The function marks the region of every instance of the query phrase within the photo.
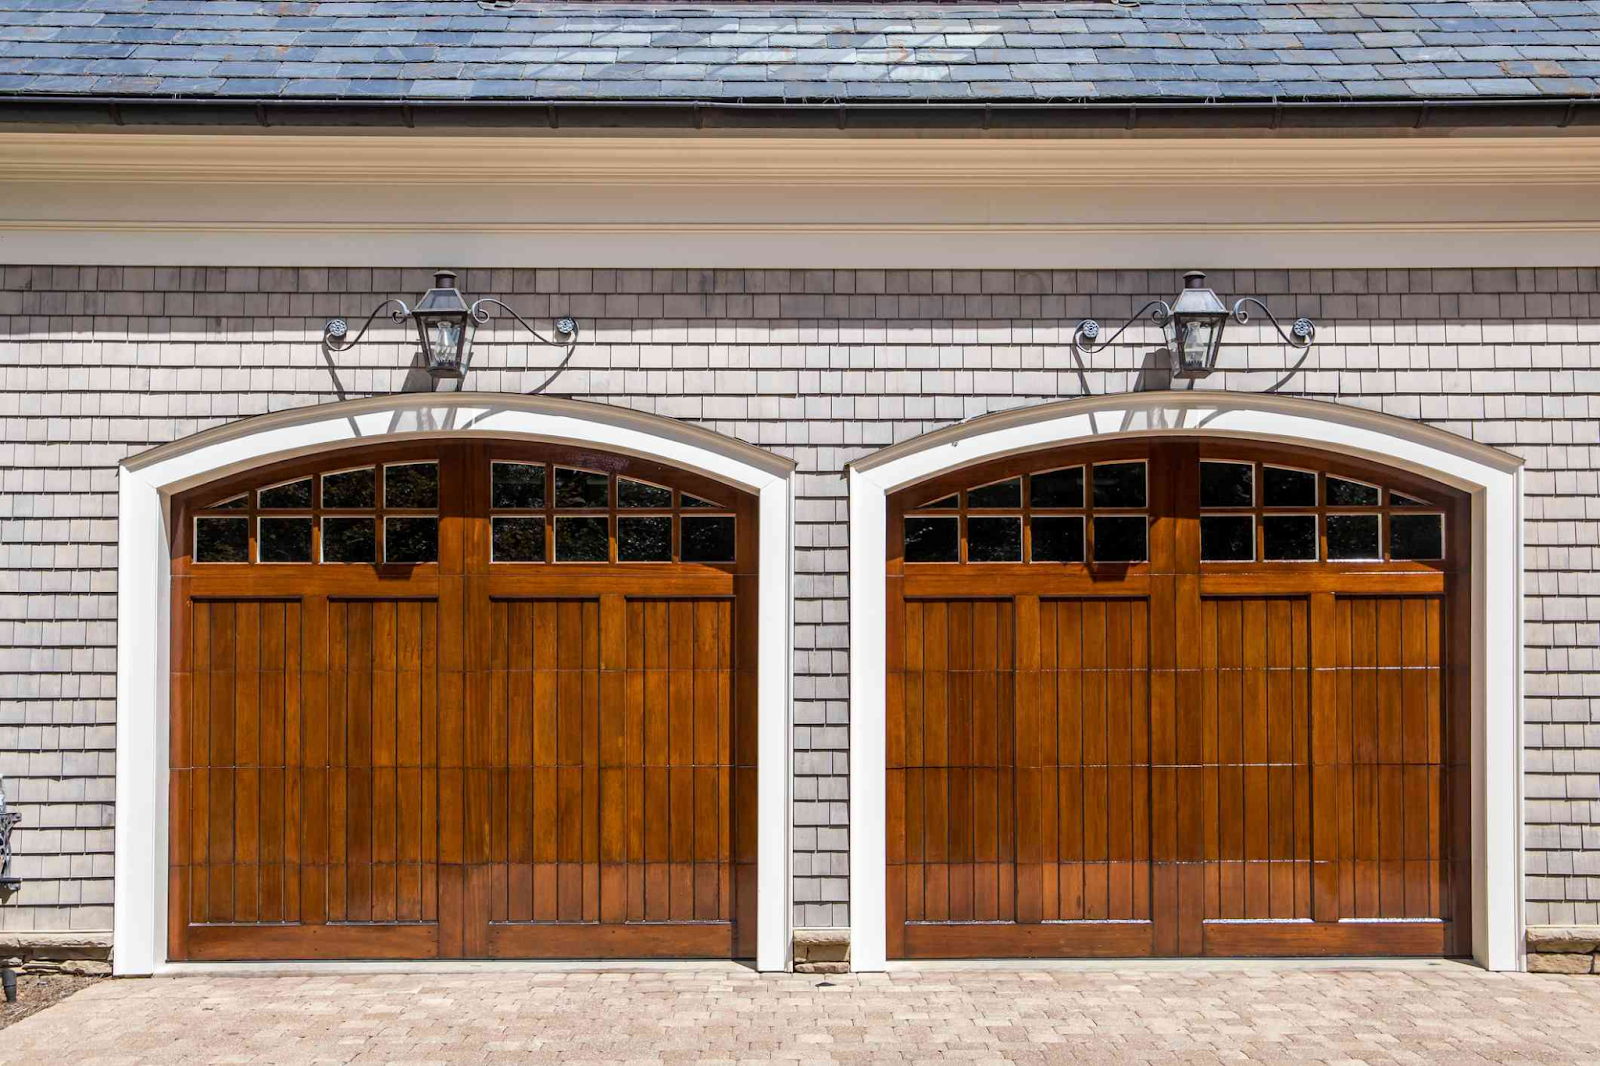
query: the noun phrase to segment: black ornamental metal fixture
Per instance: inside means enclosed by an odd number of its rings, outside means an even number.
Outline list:
[[[414,323],[427,371],[437,381],[463,379],[469,367],[473,341],[477,326],[490,320],[489,307],[497,307],[507,313],[544,344],[568,349],[569,354],[577,339],[578,328],[574,318],[564,316],[555,320],[555,338],[548,338],[533,327],[513,309],[497,299],[481,298],[469,305],[455,284],[457,275],[453,271],[441,270],[435,273],[434,285],[410,308],[402,300],[391,298],[378,305],[353,340],[346,340],[350,328],[345,320],[336,318],[325,324],[323,345],[331,352],[344,352],[360,342],[380,312],[389,307],[388,317],[398,323],[410,320]]]
[[[10,868],[12,854],[11,835],[14,828],[22,820],[22,815],[8,805],[2,782],[0,784],[0,891],[14,890],[21,885],[20,879],[11,875]]]
[[[1180,378],[1204,378],[1217,368],[1217,357],[1228,319],[1244,324],[1250,320],[1249,306],[1253,305],[1265,314],[1284,343],[1295,350],[1305,350],[1313,343],[1316,327],[1309,318],[1298,317],[1286,332],[1267,306],[1258,297],[1239,298],[1230,310],[1211,289],[1204,286],[1205,274],[1199,270],[1184,273],[1184,288],[1171,304],[1158,300],[1150,301],[1103,342],[1097,342],[1102,328],[1093,318],[1081,321],[1073,334],[1072,345],[1075,353],[1094,354],[1104,350],[1135,322],[1148,315],[1166,337],[1174,376]]]

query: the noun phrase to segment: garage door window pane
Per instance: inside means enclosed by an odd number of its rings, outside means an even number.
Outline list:
[[[1146,484],[1146,465],[1142,462],[1098,464],[1093,465],[1093,503],[1096,508],[1113,507],[1140,508],[1146,506],[1147,495]]]
[[[668,516],[619,517],[617,538],[618,560],[622,562],[667,562],[671,560],[672,519]]]
[[[681,561],[698,563],[733,562],[735,554],[735,520],[731,517],[686,517],[681,518]]]
[[[1269,466],[1263,469],[1263,504],[1268,507],[1314,507],[1316,503],[1316,475],[1310,472]]]
[[[385,558],[388,563],[425,563],[436,562],[438,557],[438,519],[431,517],[388,517],[385,526]]]
[[[1021,478],[1017,477],[1004,481],[978,487],[968,491],[968,508],[1013,508],[1021,506]]]
[[[1201,559],[1205,561],[1251,561],[1254,556],[1254,516],[1223,515],[1201,517],[1200,522]]]
[[[905,561],[911,563],[938,563],[959,561],[958,518],[952,517],[910,517],[905,520]]]
[[[576,469],[557,467],[555,473],[555,503],[558,508],[607,508],[609,504],[607,474]]]
[[[492,466],[492,507],[499,509],[539,509],[545,507],[545,467],[541,464],[506,462],[494,462]]]
[[[322,556],[325,563],[370,563],[375,561],[376,555],[375,519],[368,517],[325,517],[322,522]]]
[[[605,562],[609,560],[608,521],[605,517],[557,517],[555,526],[556,562]]]
[[[954,510],[959,507],[958,496],[953,494],[930,502],[921,506],[918,510]]]
[[[680,504],[681,508],[708,509],[723,507],[723,505],[686,493],[680,493]]]
[[[384,493],[384,505],[388,508],[419,509],[435,509],[438,505],[438,467],[435,462],[387,465],[384,469],[385,486]]]
[[[1081,508],[1084,504],[1084,468],[1080,466],[1033,474],[1030,478],[1030,505],[1035,508]]]
[[[622,508],[671,508],[671,490],[664,487],[640,481],[618,477],[617,482],[617,507]]]
[[[502,517],[492,519],[492,559],[496,562],[543,562],[545,558],[545,527],[543,517]]]
[[[259,491],[258,502],[262,509],[303,509],[310,508],[312,504],[312,479],[307,477],[295,481],[266,488]]]
[[[1328,515],[1326,519],[1328,559],[1333,560],[1375,560],[1381,558],[1379,538],[1379,516],[1375,514],[1354,515]]]
[[[1443,517],[1438,514],[1391,514],[1389,520],[1390,558],[1404,560],[1435,560],[1443,557]]]
[[[297,518],[262,517],[259,521],[258,557],[261,563],[309,563],[312,559],[312,521],[311,517]]]
[[[1094,561],[1103,563],[1143,562],[1147,556],[1147,530],[1146,519],[1142,516],[1103,516],[1094,518]]]
[[[248,519],[241,517],[199,518],[195,520],[195,538],[194,561],[210,563],[219,562],[243,563],[249,561],[248,534]]]
[[[1374,486],[1341,478],[1330,476],[1326,478],[1327,503],[1330,506],[1376,506],[1379,501],[1379,490]]]
[[[1254,502],[1253,465],[1245,463],[1214,461],[1201,461],[1200,466],[1200,506],[1206,508],[1250,507]]]
[[[322,507],[357,509],[375,507],[375,471],[371,468],[325,474],[322,479]]]
[[[1316,520],[1315,515],[1301,515],[1283,516],[1273,515],[1263,518],[1263,559],[1277,561],[1316,560],[1318,554]]]
[[[1032,520],[1032,559],[1036,562],[1083,562],[1085,557],[1084,532],[1084,519],[1079,516],[1035,516]]]
[[[983,516],[968,516],[968,562],[1020,562],[1022,557],[1021,517]]]

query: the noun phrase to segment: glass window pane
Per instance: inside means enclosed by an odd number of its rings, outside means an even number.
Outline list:
[[[735,556],[735,521],[733,517],[685,517],[681,519],[681,544],[680,557],[682,562],[732,562]]]
[[[297,518],[282,518],[264,517],[259,520],[258,537],[258,560],[264,563],[306,563],[312,561],[312,521],[311,517]]]
[[[322,522],[322,557],[324,562],[337,563],[369,563],[375,561],[376,547],[375,519],[368,517],[325,517]]]
[[[1375,514],[1341,515],[1326,515],[1328,560],[1375,560],[1381,557],[1379,539],[1379,516]]]
[[[1101,516],[1094,519],[1094,562],[1101,563],[1142,562],[1147,558],[1147,527],[1145,516]]]
[[[1083,562],[1085,558],[1084,529],[1084,519],[1080,516],[1034,516],[1031,523],[1032,533],[1032,559],[1036,562]]]
[[[1084,488],[1084,469],[1080,466],[1061,470],[1032,474],[1030,480],[1030,505],[1035,508],[1083,508]]]
[[[1390,493],[1390,503],[1393,506],[1406,507],[1414,507],[1427,506],[1426,502],[1416,498],[1391,490]]]
[[[523,517],[497,516],[492,519],[492,560],[498,562],[543,562],[545,558],[545,523],[543,517]]]
[[[359,509],[375,507],[375,473],[372,467],[323,475],[322,480],[322,506],[326,508],[347,508]]]
[[[555,471],[555,505],[559,508],[609,508],[607,474],[569,468],[557,467]]]
[[[555,557],[557,562],[605,562],[609,561],[608,520],[601,516],[585,517],[560,517],[556,519],[555,532]]]
[[[264,509],[309,509],[312,504],[312,480],[309,476],[292,482],[261,489],[258,495],[258,505]]]
[[[1262,558],[1269,560],[1315,560],[1318,555],[1316,519],[1313,515],[1273,516],[1263,518],[1263,537]]]
[[[905,519],[905,561],[909,563],[934,562],[959,562],[958,518],[952,517],[909,517]]]
[[[1394,559],[1429,560],[1443,558],[1443,527],[1442,514],[1391,514],[1389,518],[1389,535],[1390,557]]]
[[[1253,559],[1254,517],[1246,515],[1213,515],[1200,518],[1201,559],[1205,561],[1249,561]]]
[[[1205,508],[1248,507],[1254,504],[1253,465],[1244,463],[1215,461],[1201,461],[1200,466],[1200,506]]]
[[[671,490],[664,487],[630,479],[619,477],[617,481],[617,506],[631,508],[671,508]]]
[[[721,508],[723,505],[686,493],[680,493],[680,508]]]
[[[538,509],[545,507],[545,468],[543,464],[508,462],[493,462],[492,467],[492,507],[499,509]]]
[[[955,493],[930,502],[923,505],[919,508],[924,510],[945,509],[953,510],[959,508],[958,497]]]
[[[433,509],[438,507],[438,464],[433,462],[386,465],[384,469],[384,504],[386,508]]]
[[[195,535],[194,562],[224,562],[243,563],[249,561],[248,535],[248,519],[243,517],[223,517],[209,518],[204,517],[195,519]]]
[[[671,561],[672,551],[672,520],[670,516],[653,516],[649,517],[618,517],[617,545],[618,561],[664,562]]]
[[[968,562],[1020,562],[1022,557],[1021,544],[1021,518],[1005,516],[968,516]]]
[[[1376,487],[1329,475],[1326,479],[1327,491],[1327,505],[1332,506],[1374,506],[1378,504],[1379,493]]]
[[[1146,506],[1146,468],[1143,462],[1095,464],[1093,468],[1093,502],[1095,507],[1123,507],[1136,508]]]
[[[433,517],[398,517],[390,516],[385,519],[385,558],[388,563],[421,563],[436,562],[438,558],[438,519]]]
[[[1012,508],[1021,506],[1021,476],[1008,480],[967,490],[967,504],[969,508]]]
[[[208,509],[213,510],[242,510],[248,507],[247,494],[240,494],[212,504]]]
[[[1316,475],[1311,472],[1274,467],[1264,467],[1263,476],[1263,504],[1269,507],[1314,507],[1316,503]]]

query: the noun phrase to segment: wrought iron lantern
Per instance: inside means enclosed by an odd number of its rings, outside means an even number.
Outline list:
[[[326,324],[322,342],[328,351],[340,352],[350,349],[361,341],[379,313],[389,308],[388,317],[398,323],[410,319],[414,322],[427,371],[436,380],[461,380],[469,369],[472,345],[477,327],[489,320],[488,307],[493,306],[505,311],[544,344],[567,348],[569,354],[577,339],[578,328],[574,318],[562,316],[555,323],[555,338],[547,338],[510,307],[495,298],[482,298],[469,305],[455,284],[457,276],[453,271],[442,270],[435,272],[434,285],[410,308],[402,300],[390,298],[377,306],[353,340],[346,340],[349,330],[347,321],[335,318]]]
[[[1135,322],[1149,314],[1150,319],[1164,332],[1175,378],[1204,378],[1217,368],[1217,357],[1228,319],[1244,324],[1250,320],[1249,305],[1253,305],[1265,314],[1284,343],[1297,350],[1306,350],[1314,340],[1315,325],[1309,318],[1297,317],[1287,333],[1267,306],[1257,297],[1239,298],[1230,310],[1211,289],[1204,286],[1205,274],[1199,270],[1184,273],[1184,288],[1171,304],[1157,300],[1149,302],[1104,341],[1097,343],[1101,330],[1100,324],[1091,318],[1081,321],[1074,333],[1072,343],[1075,353],[1093,354],[1105,349]]]
[[[9,890],[17,888],[21,883],[20,879],[11,875],[10,868],[12,856],[11,834],[16,825],[21,821],[22,815],[8,806],[3,787],[0,784],[0,890]]]

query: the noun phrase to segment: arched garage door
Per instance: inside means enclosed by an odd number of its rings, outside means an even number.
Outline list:
[[[192,959],[746,956],[755,954],[756,500],[723,484],[640,459],[552,446],[423,441],[339,452],[254,471],[184,494],[174,509],[169,958]]]
[[[1469,954],[1468,511],[1463,495],[1409,475],[1317,451],[1214,440],[1144,438],[1013,457],[946,475],[890,496],[887,571],[887,945],[889,958],[1181,955]]]

